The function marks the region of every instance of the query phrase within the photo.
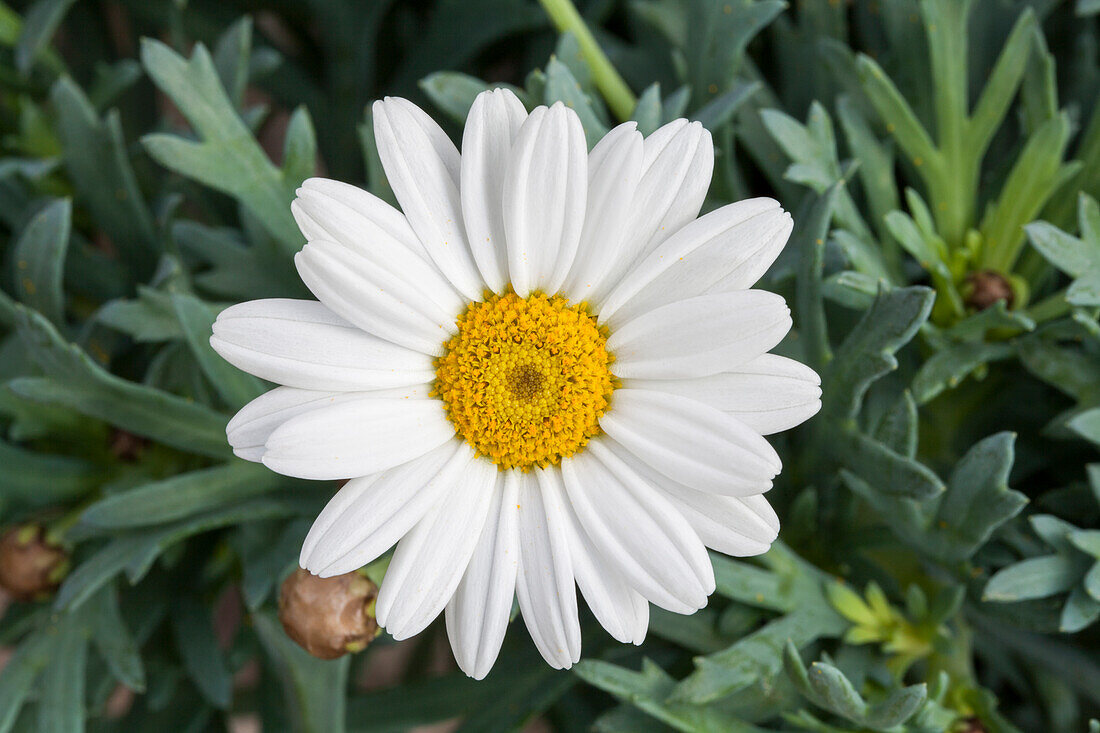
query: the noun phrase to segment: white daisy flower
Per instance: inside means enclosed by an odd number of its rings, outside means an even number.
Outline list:
[[[648,626],[648,603],[685,615],[703,607],[716,584],[706,547],[740,556],[764,553],[777,535],[779,521],[763,497],[782,465],[764,436],[799,424],[820,409],[819,377],[803,364],[770,353],[792,326],[783,297],[751,287],[776,258],[791,232],[791,217],[771,198],[734,202],[697,219],[714,167],[711,136],[699,123],[676,119],[644,139],[631,122],[616,127],[589,152],[578,116],[560,103],[528,113],[514,94],[498,89],[479,95],[470,111],[460,152],[426,113],[402,98],[375,103],[374,118],[380,157],[402,212],[356,187],[324,179],[308,179],[299,190],[292,210],[308,243],[296,257],[297,270],[318,301],[266,299],[229,307],[217,318],[211,343],[224,358],[247,372],[282,385],[248,404],[229,424],[228,437],[237,455],[294,478],[350,480],[319,515],[302,547],[300,565],[321,577],[347,573],[396,548],[377,599],[377,620],[396,640],[413,636],[445,610],[447,630],[460,668],[476,679],[489,673],[501,646],[515,595],[533,641],[551,666],[567,669],[580,658],[577,586],[603,628],[619,641],[641,643]]]

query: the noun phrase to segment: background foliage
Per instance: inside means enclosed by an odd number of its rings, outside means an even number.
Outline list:
[[[1097,1],[1087,0],[592,0],[579,4],[590,29],[637,99],[608,87],[573,33],[560,34],[532,0],[37,0],[0,7],[0,523],[38,522],[71,553],[71,570],[51,598],[10,606],[0,621],[0,642],[15,649],[0,675],[0,730],[221,730],[232,716],[258,716],[267,730],[391,732],[458,717],[461,731],[511,731],[538,717],[558,731],[1081,731],[1100,706],[1100,145]],[[649,640],[640,648],[618,646],[587,619],[584,660],[570,673],[549,670],[517,627],[487,681],[474,683],[441,660],[442,624],[398,646],[384,635],[361,654],[323,663],[287,640],[273,612],[274,595],[333,485],[293,481],[231,457],[223,432],[228,416],[265,386],[216,358],[206,341],[214,317],[226,304],[264,296],[305,297],[290,257],[303,243],[287,206],[298,183],[316,172],[360,184],[391,201],[373,145],[368,103],[386,93],[413,97],[457,132],[476,92],[495,84],[510,84],[529,106],[561,99],[580,113],[591,145],[626,110],[644,133],[679,115],[701,120],[715,135],[717,163],[707,209],[750,195],[775,195],[796,214],[796,234],[764,283],[793,302],[797,329],[782,347],[824,375],[824,410],[807,425],[777,440],[786,468],[770,497],[783,520],[782,542],[759,560],[713,556],[719,588],[707,608],[688,618],[654,610]]]

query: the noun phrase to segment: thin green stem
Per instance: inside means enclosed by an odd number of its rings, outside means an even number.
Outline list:
[[[636,105],[636,97],[600,47],[571,0],[540,0],[541,4],[559,32],[570,32],[576,37],[583,57],[591,71],[594,82],[604,97],[616,118],[623,121],[629,119]]]

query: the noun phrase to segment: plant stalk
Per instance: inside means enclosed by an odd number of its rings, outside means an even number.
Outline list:
[[[636,107],[636,98],[624,80],[614,67],[599,45],[571,0],[540,0],[541,4],[555,26],[561,32],[570,32],[576,37],[583,57],[591,70],[594,82],[607,102],[613,114],[621,121],[628,120]]]

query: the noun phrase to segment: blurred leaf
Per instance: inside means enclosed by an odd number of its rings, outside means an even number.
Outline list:
[[[164,550],[191,536],[230,525],[317,511],[309,497],[303,497],[307,508],[295,504],[291,501],[265,497],[246,501],[215,509],[159,527],[125,533],[114,533],[111,539],[72,571],[64,580],[54,600],[55,608],[75,608],[82,604],[106,583],[125,570],[132,584],[138,582],[148,571],[153,563]]]
[[[1068,558],[1062,555],[1047,555],[1024,560],[1002,569],[995,573],[987,583],[983,592],[983,600],[1004,602],[1043,598],[1069,590],[1081,576],[1080,568]]]
[[[662,123],[662,114],[660,88],[660,84],[654,83],[648,87],[639,97],[632,117],[637,123],[637,129],[645,136],[652,134]]]
[[[24,641],[5,664],[0,674],[0,733],[7,733],[12,730],[21,709],[31,692],[36,679],[52,658],[52,640],[40,631]]]
[[[930,469],[912,458],[897,453],[890,448],[862,434],[848,430],[836,432],[832,439],[832,447],[839,461],[848,469],[844,474],[854,474],[871,483],[877,490],[894,497],[922,500],[934,498],[944,491],[944,485]]]
[[[106,497],[89,506],[81,516],[81,522],[100,528],[111,529],[147,526],[185,518],[273,490],[286,480],[259,464],[235,460],[226,464],[201,470],[178,474],[165,479]]]
[[[71,613],[59,622],[50,643],[50,662],[42,672],[39,683],[38,730],[61,733],[84,731],[85,725],[85,668],[88,644],[88,631],[80,616]]]
[[[1091,222],[1100,222],[1100,208],[1095,199],[1082,194],[1079,203],[1079,218],[1082,238],[1075,237],[1042,220],[1025,226],[1031,242],[1047,260],[1074,279],[1066,294],[1066,301],[1073,305],[1084,306],[1100,306],[1100,226]]]
[[[597,116],[590,99],[567,66],[556,58],[551,58],[546,67],[546,83],[543,102],[548,105],[560,101],[577,113],[583,127],[589,149],[607,133],[608,127]]]
[[[835,357],[823,375],[823,413],[840,420],[852,419],[859,411],[864,394],[874,381],[898,367],[894,353],[908,342],[928,317],[934,297],[931,290],[921,287],[908,287],[881,293],[837,351]]]
[[[893,690],[882,700],[872,705],[868,704],[839,669],[827,663],[814,662],[807,671],[794,645],[788,642],[784,654],[784,663],[788,674],[801,694],[813,703],[858,725],[876,731],[884,731],[894,729],[903,724],[915,714],[925,702],[928,696],[926,685],[920,684]]]
[[[703,705],[775,676],[782,669],[782,660],[776,652],[789,639],[800,648],[820,638],[831,638],[841,635],[849,625],[826,600],[823,589],[825,576],[778,542],[763,558],[769,567],[766,571],[747,564],[713,555],[718,593],[748,604],[779,610],[786,614],[770,621],[724,650],[694,659],[696,670],[679,684],[668,701]]]
[[[201,368],[226,405],[237,410],[265,391],[264,383],[257,378],[233,366],[215,352],[209,342],[216,314],[203,302],[190,295],[175,293],[171,297],[174,310],[186,340]]]
[[[232,694],[232,677],[219,645],[213,626],[210,608],[190,595],[183,595],[175,600],[171,608],[172,628],[177,648],[189,677],[206,699],[215,707],[223,710],[229,707]]]
[[[899,537],[925,554],[949,562],[956,562],[971,557],[990,537],[996,528],[1017,514],[1027,502],[1026,496],[1008,488],[1007,482],[1014,460],[1014,434],[1002,432],[980,441],[957,463],[947,483],[946,490],[936,499],[921,502],[887,495],[873,476],[857,477],[851,474],[844,474],[844,480],[853,491],[869,502]]]
[[[932,355],[921,367],[914,379],[911,388],[915,398],[919,404],[925,404],[949,389],[953,389],[972,373],[992,362],[1007,359],[1015,355],[1015,349],[1011,344],[1004,342],[965,342],[952,345]]]
[[[76,0],[36,0],[26,12],[24,24],[16,45],[15,54],[16,65],[20,72],[25,73],[29,72],[34,60],[55,34],[69,8],[74,4]]]
[[[129,431],[187,451],[222,458],[230,453],[224,434],[226,419],[218,413],[170,394],[120,379],[93,362],[77,345],[66,342],[43,316],[20,307],[17,317],[19,334],[34,358],[49,376],[20,378],[10,383],[10,388],[18,395],[40,402],[65,406]]]
[[[92,464],[80,458],[29,450],[10,445],[0,439],[0,483],[5,498],[36,506],[59,504],[80,496],[98,486],[103,479],[101,470]]]
[[[843,183],[835,183],[824,192],[813,197],[809,210],[798,219],[790,239],[790,245],[800,256],[797,271],[797,308],[799,329],[806,342],[806,352],[810,366],[819,371],[828,363],[832,356],[827,327],[822,290],[825,242],[829,226]]]
[[[145,688],[145,673],[139,647],[122,620],[115,588],[108,586],[98,593],[90,604],[88,614],[92,621],[92,639],[97,650],[115,677],[130,689],[136,692],[143,692]]]
[[[58,111],[58,133],[64,149],[64,161],[77,195],[77,201],[89,210],[103,234],[118,251],[132,278],[140,281],[152,273],[161,245],[152,217],[145,203],[130,162],[119,114],[113,110],[102,121],[88,99],[74,81],[66,77],[59,80],[51,90],[51,100]]]
[[[644,659],[641,672],[635,672],[614,664],[598,660],[583,660],[575,668],[575,673],[586,682],[613,695],[617,698],[636,706],[657,720],[677,730],[692,733],[708,733],[712,731],[725,731],[731,733],[753,733],[763,730],[735,717],[715,706],[695,705],[667,700],[675,685],[675,680],[649,659]]]
[[[345,730],[346,685],[351,656],[347,655],[337,660],[321,660],[311,656],[287,637],[278,621],[270,613],[260,612],[252,615],[253,624],[272,664],[279,674],[283,687],[292,730],[301,733],[338,733]]]
[[[301,248],[303,241],[291,214],[289,205],[301,180],[286,175],[271,163],[235,110],[221,83],[209,52],[200,44],[196,46],[190,59],[186,60],[158,41],[146,38],[142,42],[142,60],[148,74],[163,92],[168,95],[192,125],[202,141],[198,142],[167,134],[151,134],[142,139],[151,156],[166,167],[239,199],[283,246],[285,254],[292,254]]]
[[[64,327],[64,294],[62,288],[62,276],[71,227],[71,202],[67,199],[59,199],[45,206],[25,227],[15,245],[15,251],[17,294],[22,302],[37,310],[56,325]]]
[[[171,295],[145,286],[138,286],[138,297],[131,299],[117,299],[104,304],[96,314],[96,320],[103,324],[128,335],[136,341],[142,343],[155,343],[182,339],[184,335],[181,324],[174,309]]]
[[[460,72],[440,71],[427,76],[419,82],[419,87],[438,109],[449,116],[452,120],[460,124],[464,123],[476,96],[482,92],[495,87],[475,77]]]

